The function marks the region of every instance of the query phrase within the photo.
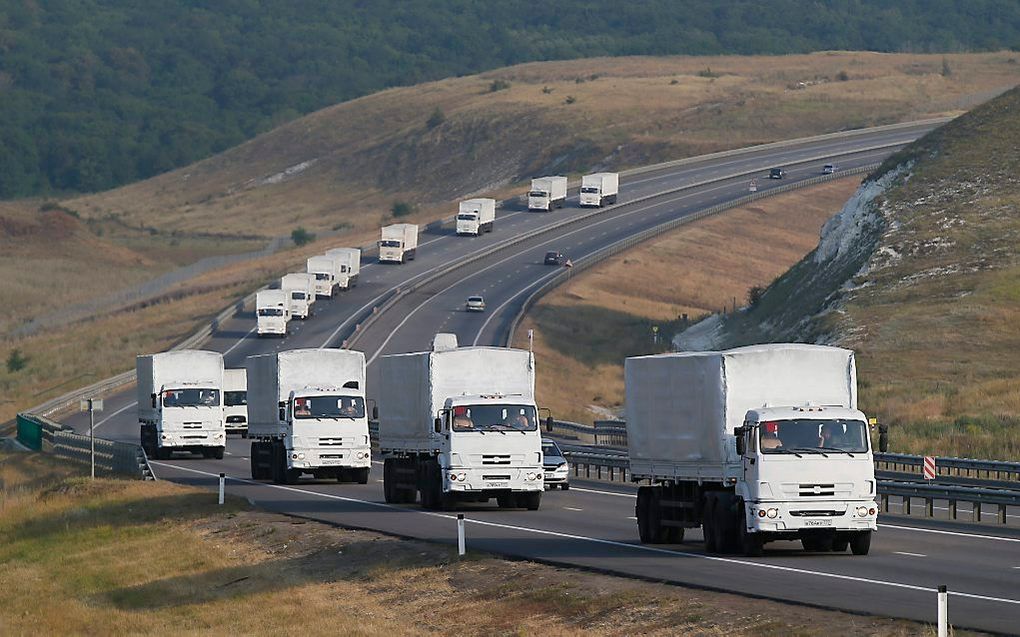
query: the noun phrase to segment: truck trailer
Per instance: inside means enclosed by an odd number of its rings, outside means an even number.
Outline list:
[[[140,443],[148,457],[166,460],[176,451],[197,452],[208,458],[222,459],[225,447],[224,407],[222,398],[224,382],[224,367],[222,355],[217,352],[197,350],[180,350],[136,357],[136,383],[138,418],[140,425]]]
[[[617,203],[619,183],[619,173],[595,173],[583,176],[579,197],[579,205],[587,207],[600,207]]]
[[[245,368],[226,368],[224,372],[224,382],[223,395],[225,430],[227,434],[234,433],[240,434],[242,438],[248,438],[247,379]]]
[[[456,234],[461,235],[472,235],[477,236],[484,232],[492,232],[496,213],[496,200],[489,198],[476,198],[460,202],[459,209],[456,219]]]
[[[250,459],[252,480],[270,479],[277,483],[294,484],[305,472],[319,479],[328,478],[367,484],[371,465],[371,453],[365,395],[365,358],[362,352],[343,349],[297,349],[249,357],[246,362],[249,391],[249,436],[252,440]]]
[[[556,208],[562,208],[566,200],[568,177],[560,176],[548,176],[532,179],[531,188],[528,194],[528,210],[537,210],[550,211]]]
[[[541,437],[534,398],[535,362],[530,351],[490,347],[458,347],[455,334],[436,334],[431,351],[384,356],[379,359],[380,389],[379,449],[384,460],[384,497],[390,503],[414,503],[420,493],[424,508],[449,510],[459,502],[485,502],[494,497],[501,508],[521,507],[538,510],[543,490],[543,471]]]
[[[337,285],[337,266],[332,257],[324,255],[319,255],[308,258],[306,264],[306,268],[307,272],[315,277],[315,293],[318,298],[332,298],[335,289]]]
[[[307,319],[311,313],[311,306],[316,296],[315,287],[315,276],[307,273],[290,273],[283,276],[280,281],[280,289],[284,291],[288,300],[291,317],[302,319]]]
[[[418,241],[418,225],[402,223],[385,226],[381,229],[381,239],[379,243],[379,263],[403,263],[409,260],[414,260]]]
[[[356,286],[360,270],[361,250],[356,248],[334,248],[326,252],[326,256],[332,257],[337,268],[337,274],[336,283],[338,288],[342,290],[346,290]]]
[[[283,290],[276,289],[272,290],[261,290],[256,293],[256,328],[258,337],[273,335],[284,337],[288,334],[288,323],[291,315],[288,294]]]
[[[625,363],[626,415],[631,478],[651,481],[638,489],[636,512],[640,541],[647,543],[679,543],[686,528],[702,527],[708,553],[743,552],[746,556],[761,556],[764,543],[775,540],[800,540],[807,551],[846,551],[848,546],[856,556],[868,553],[877,518],[876,486],[868,420],[858,409],[854,352],[842,348],[797,344],[776,344],[745,347],[721,352],[680,353],[627,358]]]

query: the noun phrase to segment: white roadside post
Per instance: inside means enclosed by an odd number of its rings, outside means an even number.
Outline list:
[[[458,514],[457,517],[458,547],[458,556],[464,556],[466,551],[465,542],[464,514]]]
[[[219,483],[218,504],[223,506],[225,495],[225,473],[220,472],[219,475]]]
[[[937,631],[938,637],[948,637],[948,594],[946,585],[938,585],[938,620]]]
[[[95,456],[94,433],[94,411],[103,411],[103,400],[90,398],[80,400],[80,411],[89,411],[89,419],[90,425],[89,429],[90,449],[91,480],[95,479]]]

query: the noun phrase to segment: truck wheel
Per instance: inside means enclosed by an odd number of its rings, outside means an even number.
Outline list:
[[[641,486],[638,490],[635,508],[635,516],[637,520],[640,543],[652,543],[652,535],[650,531],[648,509],[648,494],[650,487]]]
[[[393,459],[386,459],[384,462],[383,474],[384,472],[383,480],[384,498],[386,503],[396,503],[397,501],[393,487],[394,483],[393,472]]]
[[[354,481],[361,485],[367,484],[369,479],[370,468],[364,468],[356,469],[354,473]]]
[[[717,535],[716,543],[718,551],[722,553],[732,553],[737,551],[739,546],[739,537],[737,533],[738,528],[735,520],[736,516],[734,512],[735,499],[728,493],[722,493],[717,496],[715,527]]]
[[[747,557],[759,557],[763,555],[764,540],[762,533],[751,533],[747,531],[746,522],[744,515],[745,508],[745,504],[743,500],[738,500],[737,514],[734,520],[737,526],[737,534],[739,538],[741,551]]]
[[[286,460],[284,456],[285,452],[282,445],[278,441],[271,442],[271,478],[273,483],[280,484],[284,482],[286,469]]]
[[[255,452],[254,443],[253,443],[251,452],[250,457],[250,466],[251,476],[252,480],[261,480],[260,470],[258,460]]]
[[[517,496],[523,501],[522,503],[525,508],[530,511],[539,510],[542,496],[542,491],[536,491],[534,492],[530,492]]]
[[[712,493],[706,495],[706,499],[702,515],[702,526],[706,553],[716,553],[718,549],[717,542],[717,535],[714,528],[715,524],[716,499]]]
[[[869,554],[872,535],[872,531],[867,531],[853,532],[849,539],[849,546],[853,555],[865,555]]]
[[[565,482],[561,484],[561,488],[564,492],[565,491],[569,490],[569,486],[570,486],[568,482]]]
[[[667,535],[665,543],[675,544],[679,544],[683,542],[685,535],[685,527],[666,527]]]

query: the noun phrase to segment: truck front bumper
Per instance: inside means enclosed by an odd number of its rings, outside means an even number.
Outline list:
[[[449,468],[443,469],[444,490],[457,493],[514,492],[521,492],[540,491],[544,490],[543,467],[504,467],[500,466],[488,468]]]
[[[157,434],[157,443],[160,448],[192,448],[225,447],[226,431],[207,431],[185,430],[183,431],[165,431]]]
[[[343,448],[329,447],[302,447],[293,449],[287,450],[287,459],[288,467],[294,469],[311,469],[329,467],[360,468],[371,467],[371,447],[347,447]]]
[[[749,531],[782,534],[796,534],[802,531],[864,531],[877,529],[878,504],[870,500],[809,502],[754,502],[747,505],[746,520]]]

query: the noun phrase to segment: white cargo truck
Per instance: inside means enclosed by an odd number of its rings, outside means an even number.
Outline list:
[[[286,292],[282,290],[261,290],[256,293],[256,305],[257,333],[259,337],[269,335],[287,336],[288,324],[290,317],[290,307]]]
[[[414,259],[418,242],[418,225],[402,223],[385,226],[381,229],[381,239],[379,243],[379,263],[401,263]]]
[[[225,427],[227,434],[234,433],[240,434],[243,439],[248,437],[247,383],[246,370],[242,368],[226,368],[224,372],[223,398]]]
[[[307,319],[311,313],[311,307],[315,297],[315,276],[305,273],[290,273],[283,276],[280,281],[280,289],[284,291],[288,300],[291,317],[302,319]]]
[[[339,289],[344,290],[352,288],[356,286],[358,277],[360,270],[361,250],[356,248],[336,248],[327,251],[326,256],[332,257],[337,268],[337,275],[336,282]]]
[[[224,381],[224,365],[222,355],[218,352],[195,350],[180,350],[136,357],[136,384],[138,417],[140,425],[140,442],[148,457],[164,460],[169,459],[174,451],[200,452],[204,457],[222,459],[225,446],[224,409],[222,397]]]
[[[307,261],[306,266],[307,273],[315,276],[315,293],[318,298],[332,298],[337,282],[337,267],[332,257],[324,255],[310,257]]]
[[[249,387],[249,436],[252,440],[250,459],[252,478],[258,480],[270,479],[278,483],[294,484],[305,472],[319,479],[328,478],[367,484],[371,465],[371,453],[365,395],[365,358],[362,352],[340,349],[296,349],[249,357],[246,362]]]
[[[380,388],[379,448],[384,461],[384,497],[390,503],[414,503],[420,493],[424,508],[451,509],[458,501],[485,502],[494,497],[502,508],[522,507],[537,511],[544,488],[541,436],[534,398],[535,362],[529,351],[489,347],[458,347],[455,334],[437,334],[429,352],[382,356],[379,360]]]
[[[496,200],[489,198],[476,198],[460,202],[459,209],[456,219],[456,234],[461,235],[472,235],[477,236],[484,232],[492,232],[496,213]]]
[[[567,192],[567,178],[563,176],[550,176],[532,179],[531,188],[528,194],[528,209],[550,211],[556,208],[562,208],[566,200]]]
[[[583,176],[579,197],[579,205],[589,207],[599,207],[616,203],[619,185],[619,173],[595,173]]]
[[[877,517],[876,486],[868,420],[858,409],[854,352],[841,348],[796,344],[776,344],[745,347],[721,352],[667,354],[628,358],[625,363],[626,413],[631,479],[651,481],[638,489],[636,512],[640,540],[647,543],[679,543],[686,528],[702,527],[707,551],[760,556],[767,541],[799,539],[807,551],[846,551],[848,546],[856,556],[868,553]],[[886,445],[884,432],[879,447]]]

